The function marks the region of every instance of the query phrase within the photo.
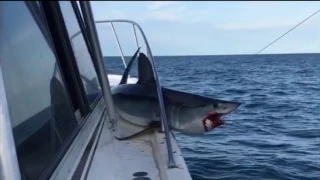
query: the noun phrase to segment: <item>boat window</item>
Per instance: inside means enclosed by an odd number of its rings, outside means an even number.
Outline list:
[[[89,104],[92,104],[99,95],[101,93],[101,89],[98,80],[96,72],[94,68],[92,60],[86,43],[82,32],[72,6],[71,2],[65,1],[59,1],[62,13],[66,26],[68,33],[76,59],[77,63],[86,92]]]
[[[31,8],[26,6],[26,3],[22,1],[2,1],[0,5],[0,25],[1,29],[0,34],[0,59],[10,116],[16,148],[22,179],[33,180],[43,176],[52,165],[52,163],[60,160],[67,146],[74,135],[75,130],[78,126],[70,99],[67,93],[60,69],[57,63],[55,54],[49,45],[48,39],[46,39],[38,25],[44,18],[35,18],[37,13],[30,14]],[[34,8],[39,6],[34,2]]]

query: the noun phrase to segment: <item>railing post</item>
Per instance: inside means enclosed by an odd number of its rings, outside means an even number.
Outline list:
[[[120,22],[124,22],[133,24],[138,27],[139,30],[143,38],[146,45],[147,53],[147,54],[149,57],[150,62],[152,65],[154,76],[155,78],[157,91],[159,104],[160,108],[161,117],[163,130],[164,130],[166,140],[168,155],[168,160],[169,160],[168,164],[169,168],[173,168],[177,167],[173,157],[172,146],[170,138],[170,134],[169,127],[166,115],[166,112],[163,99],[162,91],[155,64],[154,59],[151,52],[150,47],[147,40],[145,35],[142,29],[137,23],[133,21],[123,20],[114,20],[112,21],[96,21],[96,23],[103,23]]]
[[[136,45],[137,49],[139,48],[139,45],[136,33],[135,25],[133,24],[132,23],[133,29],[133,31]]]
[[[125,61],[123,52],[119,41],[118,38],[117,34],[113,25],[113,23],[110,23],[111,25],[112,30],[116,41],[117,43],[118,48],[121,55],[122,60],[125,67],[126,69],[127,66]]]
[[[92,50],[93,56],[93,63],[96,65],[97,69],[96,68],[97,73],[102,89],[107,108],[110,124],[111,122],[111,127],[113,130],[115,126],[117,121],[117,118],[113,102],[110,85],[108,80],[106,71],[104,66],[102,53],[98,38],[96,27],[94,21],[92,10],[89,1],[80,1],[80,5],[82,10],[82,12],[88,35],[89,40],[91,43]]]
[[[177,166],[175,162],[173,157],[172,146],[170,138],[170,134],[169,127],[166,114],[163,97],[162,90],[158,76],[154,59],[149,45],[147,41],[146,37],[142,29],[139,25],[137,25],[145,41],[146,46],[148,55],[149,55],[149,58],[152,64],[157,89],[159,105],[160,105],[160,111],[162,119],[162,130],[164,130],[166,140],[168,155],[168,160],[169,160],[168,164],[169,168],[176,168]]]
[[[96,21],[96,23],[106,23],[119,22],[130,23],[136,26],[139,30],[146,45],[147,53],[148,56],[151,64],[152,64],[153,73],[155,78],[156,85],[158,98],[160,109],[162,124],[162,129],[164,132],[167,146],[168,156],[168,167],[171,168],[176,168],[177,166],[173,157],[172,146],[170,138],[170,132],[166,114],[162,92],[162,90],[158,76],[156,69],[155,62],[151,52],[151,50],[145,35],[141,27],[136,22],[128,20],[103,20],[101,21]]]

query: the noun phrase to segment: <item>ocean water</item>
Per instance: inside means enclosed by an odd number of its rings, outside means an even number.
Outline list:
[[[299,180],[320,179],[320,54],[288,54],[286,55],[264,55],[252,56],[244,55],[222,56],[181,56],[155,57],[156,64],[162,85],[166,87],[221,99],[241,102],[242,104],[237,110],[224,117],[227,123],[204,135],[193,136],[177,133],[177,139],[193,179],[200,180],[217,179],[221,180],[236,179],[254,179]],[[113,62],[112,58],[106,58],[108,69],[113,71],[123,65]]]

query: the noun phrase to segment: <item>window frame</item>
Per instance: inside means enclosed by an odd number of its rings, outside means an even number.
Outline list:
[[[83,84],[81,80],[80,74],[72,48],[71,42],[69,41],[69,37],[67,31],[60,9],[57,8],[58,2],[48,1],[41,1],[40,6],[42,9],[45,17],[49,32],[53,38],[52,39],[56,51],[58,64],[61,70],[70,96],[72,100],[72,104],[76,106],[75,109],[79,108],[82,117],[84,117],[90,112],[89,105],[88,100],[87,102],[85,90]]]
[[[33,1],[22,1],[28,10],[32,18],[34,18],[36,25],[40,30],[52,53],[55,58],[56,66],[58,66],[60,70],[61,79],[64,86],[67,98],[66,99],[73,108],[75,117],[79,124],[74,128],[67,139],[61,146],[60,150],[54,154],[54,157],[46,164],[46,168],[41,172],[39,179],[49,179],[58,166],[85,123],[92,113],[93,110],[97,107],[103,96],[102,92],[96,97],[94,102],[90,105],[89,105],[76,61],[75,57],[67,31],[65,23],[62,14],[60,6],[58,2]],[[69,1],[71,4],[85,41],[85,45],[87,46],[95,72],[96,72],[96,68],[93,62],[93,57],[86,31],[84,22],[79,19],[79,15],[81,15],[77,6],[74,6],[73,2]],[[78,109],[81,113],[81,117],[77,118]],[[23,171],[19,170],[20,176],[23,177]],[[16,146],[12,147],[16,150]]]
[[[47,25],[47,30],[49,33],[51,38],[50,39],[54,47],[58,66],[61,70],[61,76],[65,80],[65,77],[68,76],[67,71],[72,71],[73,76],[69,83],[65,81],[65,83],[67,90],[68,95],[73,92],[68,89],[78,87],[80,91],[76,96],[77,98],[81,98],[82,103],[81,109],[81,116],[78,127],[74,131],[70,136],[67,142],[63,144],[60,151],[52,161],[48,165],[48,166],[42,174],[40,179],[49,179],[58,166],[60,162],[63,158],[65,154],[68,150],[70,146],[74,141],[87,120],[89,119],[92,112],[97,106],[101,100],[103,96],[102,92],[97,96],[94,102],[90,105],[88,100],[86,94],[83,83],[80,76],[80,73],[72,47],[71,43],[60,6],[58,1],[40,1],[40,9],[41,9]],[[71,3],[73,11],[74,12],[81,31],[83,35],[89,54],[91,58],[90,61],[92,62],[95,72],[97,72],[95,65],[92,61],[93,57],[89,39],[88,38],[85,27],[85,24],[80,13],[80,11],[75,1],[67,1]],[[62,61],[63,58],[66,61]],[[66,69],[64,71],[61,69]],[[61,42],[63,45],[62,47]]]
[[[57,39],[63,37],[61,34],[59,35],[53,33],[50,30],[49,24],[52,25],[51,21],[47,21],[46,12],[42,5],[42,2],[36,1],[33,2],[29,1],[21,1],[20,3],[24,5],[30,15],[34,20],[35,25],[39,30],[47,44],[49,49],[54,57],[56,65],[54,66],[58,66],[60,70],[61,80],[63,84],[65,90],[66,96],[66,101],[68,101],[71,108],[70,113],[73,113],[77,110],[71,107],[74,105],[71,96],[71,92],[68,88],[75,86],[80,86],[81,84],[74,83],[76,82],[71,83],[66,80],[66,75],[64,71],[63,72],[61,67],[68,68],[67,63],[61,63],[63,59],[68,59],[65,61],[69,61],[68,57],[64,56],[63,51],[66,51],[65,46],[61,47],[57,46]],[[72,129],[69,136],[66,140],[61,146],[60,150],[54,154],[54,158],[53,158],[46,164],[46,168],[41,172],[39,179],[49,179],[51,175],[56,168],[74,140],[77,134],[80,130],[84,124],[85,120],[90,113],[90,109],[87,107],[84,115],[83,116],[83,121],[79,123],[76,127]],[[23,171],[19,168],[18,170],[20,174],[18,175],[23,178]],[[80,94],[78,97],[84,99],[84,96]],[[15,151],[16,153],[18,147],[14,146]],[[77,118],[75,113],[73,114],[75,119]],[[67,70],[75,70],[71,68]],[[19,164],[19,160],[17,163]]]
[[[90,57],[91,58],[90,60],[93,65],[94,70],[97,76],[97,79],[99,79],[98,77],[97,68],[95,64],[93,61],[94,57],[92,53],[91,44],[88,37],[86,27],[78,6],[76,1],[66,1],[71,5],[73,12],[75,16],[84,40],[86,46]],[[64,25],[65,29],[66,36],[65,40],[69,42],[68,44],[70,44],[71,52],[74,58],[76,65],[76,69],[77,67],[79,74],[79,78],[80,76],[80,72],[78,66],[76,62],[75,53],[73,52],[71,40],[70,40],[66,25],[64,20],[62,11],[60,6],[59,1],[53,1],[55,2],[51,2],[56,4],[57,12],[61,15],[59,15],[61,18],[61,23]],[[100,99],[103,95],[102,90],[99,94],[91,104],[89,104],[90,108],[90,112],[95,108]],[[100,81],[97,82],[99,83],[101,87],[101,85]],[[83,87],[83,83],[81,81],[81,83]]]
[[[101,92],[92,104],[89,105],[79,71],[69,37],[67,31],[60,7],[57,1],[35,1],[37,2],[24,1],[31,15],[36,19],[40,20],[43,26],[39,25],[39,22],[36,21],[37,25],[40,29],[53,53],[55,57],[58,68],[59,67],[62,80],[65,86],[67,95],[71,105],[78,105],[74,107],[75,115],[79,123],[75,128],[68,138],[65,143],[63,143],[60,150],[55,154],[53,159],[49,162],[39,178],[40,179],[49,179],[58,166],[61,161],[89,117],[90,117],[91,113],[103,96]],[[90,46],[88,46],[89,42],[86,34],[83,29],[84,25],[80,23],[76,14],[78,23],[81,28],[90,57],[93,58]],[[77,117],[77,106],[79,109],[82,117]],[[38,12],[34,13],[30,8],[41,10]],[[21,171],[20,173],[21,177],[23,175]],[[95,65],[94,70],[96,71]]]

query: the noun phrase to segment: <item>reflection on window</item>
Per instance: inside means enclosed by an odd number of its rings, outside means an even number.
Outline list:
[[[58,66],[56,64],[55,56],[26,5],[23,1],[10,1],[8,2],[1,2],[0,30],[0,56],[3,73],[4,82],[13,132],[21,174],[22,178],[30,180],[34,179],[38,179],[55,157],[78,124],[74,116],[74,112],[64,86]],[[34,2],[35,7],[40,7]]]
[[[81,76],[82,81],[85,87],[86,92],[90,105],[94,101],[101,91],[100,92],[100,87],[98,82],[97,75],[94,68],[92,60],[87,47],[82,33],[75,14],[73,9],[71,3],[67,1],[59,1],[64,20],[65,22],[70,39],[77,63]]]

